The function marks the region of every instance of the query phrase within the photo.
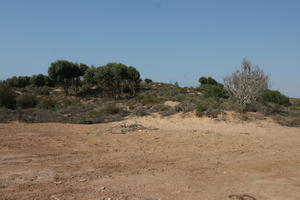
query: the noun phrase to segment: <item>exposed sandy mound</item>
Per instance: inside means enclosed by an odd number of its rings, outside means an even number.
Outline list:
[[[174,107],[178,105],[179,103],[180,105],[180,102],[172,101],[166,101],[164,104],[168,106]]]
[[[51,123],[43,124],[26,124],[20,123],[0,124],[0,199],[81,199],[94,200],[101,199],[144,200],[148,199],[175,200],[228,200],[232,199],[261,200],[300,200],[300,129],[284,127],[274,123],[270,120],[253,120],[259,116],[252,115],[252,122],[243,122],[231,112],[217,120],[196,117],[192,114],[180,114],[169,117],[150,116],[130,118],[124,121],[105,124],[87,125],[78,125]]]

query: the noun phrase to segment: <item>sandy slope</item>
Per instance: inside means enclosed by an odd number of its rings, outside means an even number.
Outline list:
[[[300,200],[300,129],[283,127],[274,123],[270,120],[258,120],[251,122],[240,122],[230,115],[226,121],[216,121],[205,118],[200,119],[190,115],[184,116],[176,115],[168,118],[152,117],[132,118],[122,122],[92,125],[76,125],[52,123],[44,124],[26,124],[20,123],[0,124],[0,199],[78,199],[93,200],[106,198],[117,199],[129,199],[194,200],[220,200],[233,199],[228,195],[239,194],[247,194],[259,200]],[[141,124],[145,129],[129,131],[126,127],[132,124]]]

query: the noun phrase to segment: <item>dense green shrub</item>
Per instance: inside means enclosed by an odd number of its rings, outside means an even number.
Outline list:
[[[209,97],[222,98],[228,98],[229,96],[228,91],[221,85],[213,85],[207,84],[202,87],[202,91],[204,95],[207,99]]]
[[[11,109],[15,108],[16,106],[16,97],[15,93],[12,88],[7,85],[8,84],[1,83],[0,86],[0,105],[1,107],[5,107]]]
[[[56,86],[55,85],[54,79],[53,81],[49,76],[44,76],[45,80],[45,86],[52,87]]]
[[[277,104],[285,106],[290,106],[291,104],[289,98],[282,94],[278,91],[271,90],[267,90],[263,92],[261,96],[261,101],[266,102],[268,102]]]
[[[30,80],[31,84],[37,87],[41,87],[45,86],[46,82],[45,80],[45,76],[43,74],[39,74],[37,75],[33,75]]]
[[[214,79],[212,77],[208,77],[207,80],[207,84],[212,85],[218,85],[218,82]]]
[[[19,88],[23,88],[30,85],[31,84],[30,80],[31,78],[27,76],[14,76],[14,77],[7,79],[6,82],[9,86]]]
[[[203,77],[205,76],[201,77],[200,76],[199,80],[198,80],[201,85],[208,85],[206,84],[211,85],[218,85],[218,82],[214,79],[211,77]]]
[[[199,80],[198,80],[201,85],[203,85],[207,84],[207,78],[205,77],[200,77]]]
[[[49,95],[50,93],[50,91],[48,87],[46,86],[38,88],[37,87],[36,93],[40,95]]]
[[[148,84],[153,82],[152,79],[147,78],[143,80],[145,81],[144,82]]]
[[[38,101],[37,97],[31,94],[20,94],[22,95],[18,96],[16,100],[17,100],[17,104],[19,107],[24,109],[29,108],[35,107],[37,105]]]

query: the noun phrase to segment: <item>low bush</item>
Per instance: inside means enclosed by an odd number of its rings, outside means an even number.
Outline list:
[[[152,79],[147,78],[143,80],[145,81],[144,82],[148,84],[153,82]]]
[[[293,104],[292,108],[295,110],[300,111],[300,102],[296,102],[298,103]]]
[[[37,87],[36,93],[40,95],[49,95],[50,93],[50,91],[48,87],[46,86],[38,88]]]
[[[202,117],[204,113],[207,109],[203,104],[199,103],[196,105],[196,115],[200,117],[201,115]]]
[[[204,112],[205,116],[206,116],[210,118],[217,118],[219,114],[221,114],[223,111],[220,109],[208,109]]]
[[[150,114],[150,112],[146,109],[142,107],[137,108],[134,112],[134,114],[137,116],[146,116]]]
[[[157,112],[163,116],[168,116],[176,113],[174,108],[170,106],[162,104],[159,104],[154,106],[150,109],[152,110],[150,111]]]
[[[12,88],[7,85],[3,83],[1,83],[0,86],[0,106],[3,107],[11,109],[14,109],[16,106],[16,95]]]
[[[118,114],[121,110],[119,107],[113,104],[108,104],[110,105],[105,106],[103,110],[104,113],[107,114],[111,115]]]
[[[260,99],[262,102],[266,102],[273,103],[285,106],[290,106],[291,104],[289,98],[282,94],[278,91],[271,90],[267,90],[263,92],[260,98]]]
[[[17,106],[19,106],[19,107],[24,109],[29,108],[35,107],[37,105],[38,101],[37,97],[31,94],[23,94],[19,96],[18,96],[16,100],[17,102]]]
[[[163,101],[162,100],[162,99],[159,98],[154,96],[150,96],[146,95],[147,96],[143,96],[141,100],[141,103],[145,105],[146,104],[157,104]]]
[[[57,102],[55,100],[48,98],[40,98],[37,105],[38,108],[43,109],[49,110],[54,109],[57,107]]]

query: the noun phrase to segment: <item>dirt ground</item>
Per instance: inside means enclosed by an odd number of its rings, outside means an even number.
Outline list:
[[[191,115],[179,115],[163,118],[153,116],[130,118],[124,121],[104,124],[88,125],[78,125],[54,123],[34,124],[17,123],[0,124],[0,200],[26,199],[70,200],[159,200],[228,200],[232,199],[249,200],[300,200],[300,129],[280,126],[268,119],[243,122],[227,117],[225,121],[218,121],[206,118],[197,118]]]

